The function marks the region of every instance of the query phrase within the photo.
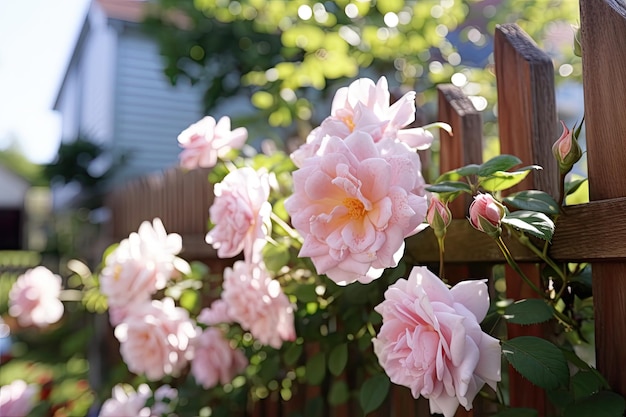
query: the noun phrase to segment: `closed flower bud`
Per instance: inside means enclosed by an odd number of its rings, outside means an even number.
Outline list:
[[[561,136],[554,144],[552,148],[552,151],[558,163],[561,174],[565,174],[571,170],[573,166],[582,156],[582,151],[573,132],[569,130],[563,121],[561,121],[563,128],[563,132]]]
[[[469,211],[469,219],[472,226],[478,230],[486,233],[490,236],[495,237],[499,236],[501,232],[501,220],[504,218],[506,211],[503,205],[492,197],[490,194],[479,194],[474,197],[474,200],[470,206]]]
[[[452,217],[448,206],[435,196],[431,197],[426,217],[429,224],[433,229],[436,236],[439,237],[444,237],[447,227],[451,224]]]

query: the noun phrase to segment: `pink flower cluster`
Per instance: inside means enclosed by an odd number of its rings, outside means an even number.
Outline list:
[[[246,128],[237,128],[231,131],[231,123],[230,118],[225,116],[220,118],[218,122],[211,116],[207,116],[182,131],[178,137],[178,141],[183,150],[179,156],[181,164],[184,168],[191,169],[200,167],[205,168],[210,168],[216,165],[218,158],[224,158],[232,149],[240,149],[245,143],[248,134]]]
[[[319,273],[324,274],[341,286],[357,281],[367,283],[379,277],[385,268],[396,266],[404,251],[404,239],[417,232],[426,215],[427,206],[420,160],[414,148],[428,146],[433,139],[424,136],[423,131],[403,128],[414,121],[415,113],[414,93],[408,93],[390,107],[386,78],[382,77],[376,85],[370,79],[361,79],[338,91],[334,99],[331,114],[309,137],[306,144],[291,155],[299,169],[293,173],[294,193],[284,202],[293,225],[305,239],[299,257],[310,257]]]
[[[50,270],[43,266],[39,266],[29,270],[19,277],[9,292],[9,314],[17,318],[18,322],[21,326],[27,326],[46,327],[60,320],[64,311],[64,307],[59,298],[61,290],[61,277],[52,273]]]
[[[500,360],[501,352],[499,341],[482,331],[478,323],[484,319],[489,307],[488,286],[482,281],[464,281],[450,289],[436,276],[425,267],[415,267],[407,279],[401,279],[387,289],[384,296],[384,301],[374,309],[382,315],[383,323],[377,336],[373,341],[375,353],[392,382],[409,387],[415,399],[421,396],[429,399],[431,413],[440,413],[447,417],[452,417],[460,404],[469,411],[472,407],[472,401],[485,383],[494,389],[501,378]]]

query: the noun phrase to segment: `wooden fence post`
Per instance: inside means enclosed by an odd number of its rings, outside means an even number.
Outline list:
[[[601,200],[626,196],[626,177],[624,173],[626,162],[626,4],[617,0],[580,0],[583,59],[583,77],[586,132],[588,155],[588,171],[591,200]],[[623,348],[626,343],[626,268],[626,261],[614,261],[607,263],[594,263],[592,267],[595,313],[597,366],[614,390],[626,396],[626,355]],[[614,222],[608,216],[605,222]],[[615,244],[625,245],[623,241]]]
[[[544,170],[531,173],[525,181],[511,191],[523,189],[539,189],[557,197],[558,189],[558,167],[551,151],[552,144],[558,138],[554,82],[554,71],[552,62],[548,55],[537,47],[533,40],[515,24],[498,25],[495,32],[494,47],[498,101],[498,112],[501,153],[514,155],[520,158],[524,165],[539,164]],[[540,416],[546,415],[547,403],[544,391],[528,382],[509,366],[510,377],[509,381],[510,401],[512,407],[529,407],[538,410]],[[507,296],[514,299],[537,297],[510,267],[506,269]],[[523,326],[508,324],[508,338],[525,335],[544,336],[543,325]],[[542,289],[540,272],[535,264],[525,264],[521,266],[526,275]]]

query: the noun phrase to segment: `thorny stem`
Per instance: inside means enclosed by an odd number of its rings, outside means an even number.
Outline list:
[[[444,239],[443,235],[442,237],[437,236],[437,238],[439,249],[439,276],[441,280],[445,283],[447,283],[447,281],[445,278],[444,273]]]

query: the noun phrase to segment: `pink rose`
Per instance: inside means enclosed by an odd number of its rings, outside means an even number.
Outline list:
[[[471,410],[473,399],[485,383],[494,389],[501,376],[501,354],[499,341],[482,331],[478,323],[484,319],[489,306],[488,288],[483,281],[463,281],[451,289],[425,267],[414,267],[407,279],[400,279],[386,290],[383,302],[374,309],[382,315],[383,323],[377,336],[373,341],[375,352],[381,365],[393,383],[409,387],[415,399],[421,396],[429,399],[431,413],[442,413],[446,417],[452,417],[460,404],[467,410]]]
[[[217,123],[212,116],[207,116],[183,130],[178,137],[179,145],[184,148],[180,155],[181,165],[188,169],[193,169],[199,167],[210,168],[216,165],[218,158],[224,158],[232,149],[240,149],[245,143],[248,134],[246,129],[242,127],[231,130],[231,125],[230,118],[226,116],[222,117]]]
[[[215,184],[214,189],[215,200],[210,209],[210,219],[215,225],[206,236],[206,241],[216,249],[220,258],[233,258],[243,250],[245,259],[251,262],[256,262],[260,260],[261,250],[266,240],[266,233],[270,226],[270,215],[272,208],[268,200],[270,188],[268,175],[248,167],[244,167],[230,173],[225,177],[221,183]]]
[[[404,128],[415,121],[415,91],[408,92],[390,106],[390,95],[386,78],[382,76],[375,85],[372,79],[365,78],[357,79],[347,87],[340,88],[336,93],[332,102],[331,115],[324,120],[319,128],[314,129],[308,137],[306,143],[291,155],[295,164],[301,168],[303,160],[316,154],[324,137],[328,135],[344,138],[354,132],[359,131],[367,133],[377,142],[383,139],[389,139],[405,143],[412,148],[425,149],[429,147],[434,139],[431,133],[421,128]]]
[[[156,300],[136,305],[133,309],[115,329],[115,335],[120,343],[120,351],[123,359],[130,371],[139,374],[143,373],[151,380],[161,379],[164,375],[177,374],[187,363],[194,353],[190,348],[190,343],[196,335],[196,329],[190,319],[187,310],[174,306],[174,301],[170,298],[165,298],[161,301]]]
[[[222,298],[228,306],[228,316],[240,324],[243,329],[248,331],[261,343],[279,349],[284,341],[295,339],[293,307],[284,293],[278,281],[272,279],[263,264],[251,264],[241,261],[236,261],[232,268],[225,268],[224,275]]]
[[[486,233],[490,235],[499,235],[501,231],[500,227],[501,221],[504,217],[506,212],[504,206],[493,198],[491,194],[479,194],[474,196],[474,200],[469,207],[469,219],[472,226],[478,230]]]
[[[151,411],[149,407],[146,407],[146,401],[151,397],[152,393],[147,384],[141,384],[136,392],[128,385],[116,384],[112,390],[112,397],[106,400],[103,404],[100,410],[99,417],[117,417],[126,416],[151,417]]]
[[[290,215],[293,225],[305,239],[298,256],[311,258],[319,274],[325,274],[336,283],[343,285],[356,281],[367,283],[379,277],[385,268],[396,266],[404,251],[404,238],[415,233],[426,216],[427,204],[423,191],[424,183],[419,156],[404,144],[386,140],[377,143],[366,133],[356,132],[343,139],[329,136],[324,139],[318,155],[306,159],[303,166],[293,173],[294,193],[285,201],[285,207]]]
[[[211,306],[208,308],[203,308],[198,315],[197,321],[208,326],[220,324],[225,323],[230,323],[234,320],[230,316],[228,312],[228,305],[223,299],[219,299],[212,302]]]
[[[59,299],[62,281],[60,276],[54,274],[45,267],[39,266],[27,271],[19,277],[9,292],[9,298],[8,302],[10,315],[17,318],[18,323],[22,326],[30,326],[45,327],[60,320],[64,311],[64,307],[62,303]]]
[[[123,240],[106,258],[104,267],[100,276],[100,290],[107,298],[109,306],[113,308],[124,308],[135,303],[147,301],[153,293],[164,288],[177,268],[187,269],[186,263],[175,256],[182,250],[182,237],[174,232],[168,235],[160,219],[155,218],[152,224],[146,221],[141,224],[138,231],[130,234],[128,238]]]
[[[0,387],[0,416],[15,417],[27,417],[35,404],[35,396],[38,391],[36,385],[28,384],[22,380],[15,380],[7,385]]]
[[[216,328],[208,328],[195,340],[195,356],[191,363],[191,372],[197,382],[206,389],[216,386],[218,383],[223,385],[229,383],[246,368],[248,361],[242,351],[233,348],[225,338],[220,330]]]

